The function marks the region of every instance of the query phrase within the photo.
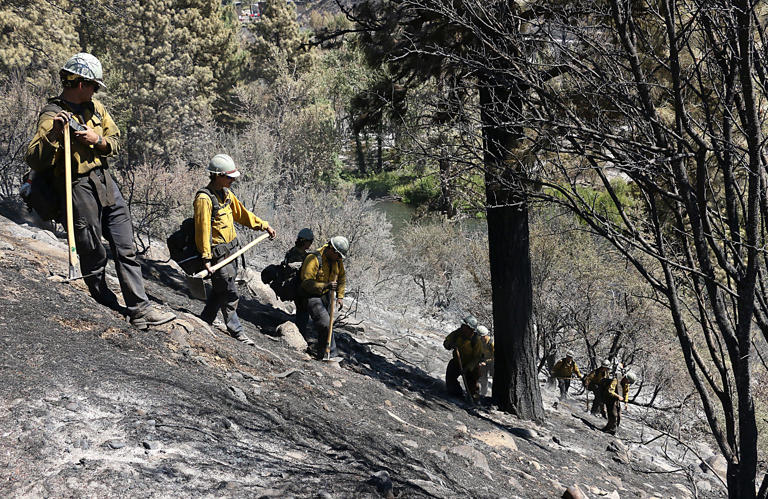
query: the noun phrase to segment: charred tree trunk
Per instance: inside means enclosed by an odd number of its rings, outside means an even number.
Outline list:
[[[480,99],[482,112],[489,249],[495,340],[495,366],[493,390],[493,400],[501,410],[512,413],[523,419],[536,420],[545,419],[536,369],[536,348],[532,312],[533,303],[529,241],[528,208],[525,193],[518,186],[509,155],[521,136],[502,124],[495,112],[500,102],[506,104],[516,98],[518,112],[520,99],[505,86],[489,79],[480,83]]]
[[[453,204],[451,179],[450,162],[445,149],[443,150],[438,161],[441,194],[440,205],[440,210],[445,213],[448,218],[453,218],[456,214],[456,210]]]
[[[354,136],[355,140],[356,156],[358,169],[361,174],[364,175],[367,173],[367,167],[365,155],[362,142],[360,138],[360,132],[355,132]]]
[[[382,173],[383,169],[383,126],[380,122],[377,134],[377,171]]]

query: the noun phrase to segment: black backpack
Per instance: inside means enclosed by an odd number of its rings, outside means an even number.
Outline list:
[[[22,187],[19,192],[20,197],[24,202],[29,210],[34,210],[44,221],[53,220],[60,223],[64,223],[64,211],[62,208],[62,200],[59,192],[56,188],[55,177],[52,169],[42,172],[31,170],[27,171],[22,179]]]
[[[195,228],[194,219],[191,217],[186,219],[181,223],[180,228],[171,234],[166,241],[170,256],[186,273],[191,275],[205,269],[202,257],[197,249],[195,239]],[[196,195],[203,193],[209,196],[213,205],[212,209],[211,224],[218,215],[220,204],[217,198],[210,190],[204,188],[197,191]]]
[[[262,281],[270,286],[278,297],[283,301],[292,301],[300,296],[300,269],[296,269],[290,266],[287,262],[284,261],[280,264],[272,264],[267,266],[261,273]],[[318,260],[319,267],[318,270],[322,268],[322,258],[319,252],[311,252]]]

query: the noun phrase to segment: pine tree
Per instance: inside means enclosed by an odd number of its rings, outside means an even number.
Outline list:
[[[310,53],[305,50],[303,46],[308,40],[307,34],[302,32],[296,18],[296,9],[294,4],[280,0],[267,0],[264,4],[260,21],[249,25],[248,30],[253,39],[247,43],[250,60],[248,71],[250,79],[264,79],[271,82],[278,76],[278,59],[284,60],[296,71],[303,72],[310,66],[312,61]]]
[[[183,156],[187,145],[201,139],[202,127],[213,118],[214,106],[227,91],[239,74],[238,59],[234,27],[222,19],[219,2],[215,0],[140,0],[123,4],[119,12],[123,23],[107,32],[105,45],[113,76],[110,91],[116,104],[115,117],[123,124],[129,164],[155,159],[166,161]]]
[[[57,79],[58,70],[69,57],[79,51],[78,44],[76,15],[72,11],[70,2],[64,1],[54,3],[43,0],[7,0],[0,5],[0,73],[7,74],[13,71],[20,71],[26,74],[37,84],[48,85]]]

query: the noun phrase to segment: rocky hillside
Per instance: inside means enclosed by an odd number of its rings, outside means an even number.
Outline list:
[[[553,388],[542,386],[548,420],[538,426],[497,411],[487,404],[474,408],[444,395],[440,373],[449,355],[438,345],[444,332],[413,325],[407,337],[386,323],[358,316],[359,324],[338,330],[344,360],[338,365],[311,360],[290,322],[292,316],[251,271],[244,275],[240,308],[247,333],[257,342],[255,348],[239,343],[195,318],[203,303],[188,297],[183,276],[166,263],[147,260],[144,267],[149,296],[179,313],[179,321],[144,332],[134,330],[120,313],[97,305],[78,282],[66,284],[65,242],[50,232],[0,217],[0,464],[0,497],[52,497],[561,497],[568,487],[580,489],[581,497],[722,497],[720,460],[710,458],[711,472],[693,453],[707,459],[712,453],[702,445],[679,446],[637,423],[638,408],[629,406],[618,440],[597,430],[604,422],[585,414],[583,397],[557,405]]]

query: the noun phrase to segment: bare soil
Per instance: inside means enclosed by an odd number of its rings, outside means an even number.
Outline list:
[[[293,317],[273,305],[258,302],[244,287],[239,311],[247,332],[257,347],[246,346],[197,320],[203,302],[189,298],[182,276],[166,263],[144,261],[147,290],[152,299],[179,313],[178,321],[144,332],[133,329],[120,312],[102,307],[91,299],[81,283],[58,282],[66,272],[64,244],[49,233],[0,218],[0,497],[560,497],[567,486],[577,485],[589,497],[692,497],[694,487],[701,497],[722,497],[724,492],[713,472],[702,473],[693,457],[679,457],[683,468],[670,465],[670,449],[641,444],[656,435],[635,421],[633,406],[624,417],[619,440],[598,430],[604,422],[585,414],[583,398],[555,404],[555,389],[542,385],[548,420],[536,425],[495,410],[487,403],[475,408],[446,396],[442,380],[388,349],[364,343],[385,343],[388,329],[365,321],[358,327],[339,331],[340,365],[319,362],[286,346],[277,335],[276,326]],[[418,357],[443,358],[446,352],[422,349]],[[627,452],[605,450],[612,444]]]

